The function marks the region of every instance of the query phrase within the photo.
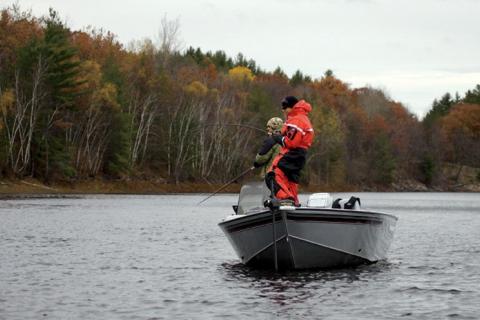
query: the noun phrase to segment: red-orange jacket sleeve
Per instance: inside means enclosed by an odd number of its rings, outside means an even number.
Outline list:
[[[288,148],[288,149],[292,149],[300,147],[302,144],[303,134],[303,130],[299,127],[294,124],[287,124],[287,125],[283,141],[284,146]]]

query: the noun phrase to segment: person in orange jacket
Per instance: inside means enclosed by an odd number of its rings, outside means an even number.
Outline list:
[[[280,152],[274,160],[271,168],[265,178],[266,184],[278,200],[289,200],[293,201],[294,205],[299,206],[298,193],[298,185],[301,171],[305,164],[307,151],[310,147],[313,141],[314,135],[314,131],[308,116],[312,109],[311,105],[303,100],[299,100],[293,96],[287,96],[281,101],[282,109],[286,117],[286,121],[283,126],[280,134],[275,134],[271,137],[282,147]]]

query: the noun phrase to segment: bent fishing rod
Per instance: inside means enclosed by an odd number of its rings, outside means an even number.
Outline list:
[[[212,126],[229,127],[228,126],[244,128],[254,130],[261,133],[265,134],[266,130],[264,130],[254,126],[242,124],[226,123],[208,123],[203,126],[207,127]]]
[[[247,174],[251,171],[255,169],[255,168],[256,167],[252,166],[230,181],[218,189],[201,201],[196,204],[199,205],[215,195],[224,189],[228,186],[233,183]]]

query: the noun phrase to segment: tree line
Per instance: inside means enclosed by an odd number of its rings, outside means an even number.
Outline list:
[[[112,33],[91,28],[81,31],[70,30],[52,8],[47,16],[39,18],[14,6],[0,11],[0,177],[33,177],[47,182],[93,178],[161,177],[172,183],[192,182],[223,183],[250,166],[265,134],[265,123],[269,118],[280,115],[279,101],[286,95],[295,95],[309,101],[313,107],[311,117],[316,133],[316,138],[308,156],[303,182],[319,185],[374,185],[385,186],[402,179],[413,179],[429,184],[437,184],[442,162],[478,167],[480,162],[480,85],[466,92],[464,96],[447,94],[435,101],[426,117],[421,121],[399,102],[394,101],[379,89],[369,87],[353,89],[328,69],[321,78],[313,79],[299,70],[289,78],[280,67],[271,72],[261,69],[254,60],[239,54],[232,59],[222,51],[204,52],[198,48],[178,49],[178,22],[162,19],[159,44],[147,39],[124,47]]]

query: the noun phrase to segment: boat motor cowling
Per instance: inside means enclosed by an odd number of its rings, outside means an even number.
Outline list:
[[[307,206],[310,207],[317,207],[326,208],[330,207],[332,203],[332,199],[329,193],[315,193],[310,195],[307,202]]]

